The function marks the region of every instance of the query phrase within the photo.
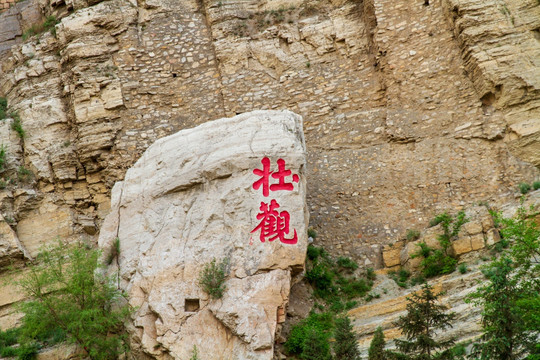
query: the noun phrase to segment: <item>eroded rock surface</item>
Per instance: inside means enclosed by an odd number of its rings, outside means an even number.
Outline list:
[[[202,359],[272,359],[277,325],[284,321],[284,309],[288,301],[292,274],[303,268],[307,243],[306,231],[308,216],[305,200],[305,150],[301,117],[290,112],[258,111],[207,123],[161,139],[151,146],[127,173],[125,179],[114,186],[112,196],[112,209],[101,231],[99,244],[109,251],[116,237],[120,239],[119,273],[121,286],[128,292],[130,303],[138,309],[133,318],[133,338],[140,346],[139,351],[161,358],[167,353],[176,359],[188,359],[195,344]],[[213,300],[201,289],[198,279],[202,268],[213,259],[227,259],[229,272],[223,299]],[[278,225],[267,223],[263,235],[258,227],[265,205],[276,201],[279,205],[277,218]],[[263,159],[270,160],[270,185],[266,197],[264,191],[267,185],[253,186],[261,177],[255,174],[254,169],[263,169]],[[290,170],[283,179],[284,184],[291,184],[292,190],[278,190],[281,181],[277,173]],[[272,234],[265,232],[275,226],[285,231]],[[278,170],[277,160],[283,160],[285,167]],[[290,229],[286,229],[287,216],[286,211],[290,216]]]

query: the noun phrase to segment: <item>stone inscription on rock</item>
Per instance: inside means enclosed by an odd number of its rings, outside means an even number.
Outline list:
[[[280,205],[275,199],[271,199],[269,203],[262,201],[260,203],[259,212],[255,218],[261,222],[251,232],[253,233],[260,232],[259,238],[261,242],[267,241],[271,242],[278,239],[285,244],[295,244],[299,241],[296,229],[293,229],[293,233],[292,237],[287,237],[290,232],[290,216],[289,212],[285,210],[279,211]],[[277,159],[277,165],[278,171],[275,172],[271,171],[271,162],[268,157],[264,157],[261,162],[263,169],[253,169],[254,174],[261,178],[254,182],[252,186],[254,190],[261,190],[264,197],[270,197],[270,192],[279,191],[290,191],[294,190],[294,183],[299,183],[299,178],[298,174],[292,174],[292,170],[286,169],[286,162],[282,159]],[[277,179],[277,183],[270,184],[270,178]],[[286,178],[292,177],[292,182],[287,182]]]

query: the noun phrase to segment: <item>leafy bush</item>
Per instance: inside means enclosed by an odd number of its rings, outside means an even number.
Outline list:
[[[406,288],[408,287],[407,282],[410,276],[410,272],[404,269],[400,269],[398,272],[394,271],[392,271],[388,272],[388,274],[389,278],[393,279],[400,287]]]
[[[82,243],[70,245],[59,242],[56,246],[49,247],[38,255],[35,262],[29,266],[28,274],[17,283],[30,300],[21,304],[20,308],[24,314],[20,331],[22,338],[26,339],[18,355],[20,359],[30,359],[37,348],[33,341],[47,339],[52,342],[59,340],[65,335],[68,341],[78,344],[91,360],[109,360],[116,359],[118,355],[127,351],[127,336],[123,330],[123,325],[130,313],[130,307],[122,301],[123,297],[120,291],[115,287],[112,279],[98,273],[100,252]]]
[[[409,229],[407,232],[406,237],[407,241],[412,242],[410,241],[414,241],[420,238],[420,234],[421,235],[419,231],[414,229]]]
[[[42,33],[48,31],[54,36],[56,36],[56,30],[55,25],[59,23],[55,16],[51,15],[52,16],[48,16],[44,22],[40,24],[35,24],[30,27],[24,31],[22,35],[23,41],[25,41],[29,38]]]
[[[445,254],[443,250],[438,249],[434,251],[431,255],[423,259],[421,263],[422,273],[427,278],[433,277],[439,275],[452,273],[456,268],[457,260],[452,257]]]
[[[10,346],[15,344],[17,343],[17,339],[19,335],[19,329],[17,328],[11,328],[13,329],[8,329],[5,331],[0,331],[0,349],[4,347]]]
[[[307,256],[309,260],[313,261],[317,260],[318,257],[325,254],[324,248],[316,247],[310,244],[307,249]]]
[[[540,181],[534,181],[533,184],[533,189],[536,190],[540,189]]]
[[[289,335],[288,339],[285,343],[285,348],[289,354],[301,354],[306,350],[307,335],[314,332],[320,335],[315,341],[328,341],[332,334],[332,331],[334,327],[334,320],[332,314],[327,312],[318,314],[313,312],[311,312],[308,317],[293,326]]]
[[[346,307],[345,301],[365,295],[371,288],[372,281],[350,275],[350,270],[356,269],[358,265],[348,258],[340,257],[335,263],[323,249],[308,245],[308,257],[311,261],[307,266],[305,277],[314,289],[314,295],[323,300],[330,306],[330,310],[336,312],[343,311]],[[343,269],[347,270],[348,274],[342,274]]]
[[[465,263],[461,263],[458,267],[458,271],[462,274],[464,274],[468,271],[467,264]]]
[[[11,124],[11,128],[16,132],[21,139],[23,139],[26,135],[24,128],[23,130],[22,123],[20,117],[17,112],[11,112],[10,117],[14,120]]]
[[[373,268],[372,269],[371,267],[366,269],[366,278],[371,281],[373,281],[375,280],[377,275],[376,274]]]
[[[518,186],[521,193],[521,194],[525,194],[529,192],[531,189],[531,188],[530,184],[526,183],[520,183]]]
[[[337,265],[342,268],[345,269],[355,271],[358,267],[357,263],[350,259],[351,258],[343,257],[339,257],[337,260]]]
[[[34,175],[31,170],[27,169],[23,166],[19,166],[17,170],[17,177],[19,181],[25,183],[31,181],[34,176]]]
[[[0,97],[0,120],[1,120],[5,119],[6,115],[7,108],[8,102],[7,104],[7,99],[3,97]]]
[[[436,216],[432,223],[440,224],[444,232],[439,235],[437,239],[442,249],[434,249],[430,247],[425,243],[420,243],[417,245],[421,248],[412,256],[415,257],[422,256],[423,258],[420,265],[423,276],[428,277],[433,277],[439,275],[451,273],[456,269],[457,259],[449,255],[449,249],[453,240],[456,239],[463,224],[468,221],[464,212],[460,212],[454,217],[445,212]]]
[[[200,275],[199,279],[199,283],[203,290],[210,295],[213,299],[218,299],[222,297],[226,289],[225,281],[228,274],[228,260],[224,259],[218,264],[215,258],[213,260],[205,265]]]
[[[1,144],[0,147],[0,172],[3,172],[5,169],[7,163],[7,159],[6,146],[3,144]]]

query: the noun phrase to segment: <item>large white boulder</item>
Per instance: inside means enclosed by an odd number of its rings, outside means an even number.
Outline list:
[[[124,181],[113,187],[111,210],[102,227],[99,242],[107,258],[115,238],[120,240],[120,254],[110,267],[118,266],[120,286],[127,291],[130,303],[137,309],[133,317],[132,335],[140,350],[157,358],[188,359],[196,345],[200,359],[271,359],[276,333],[287,305],[292,274],[303,269],[307,244],[308,211],[306,207],[305,148],[301,117],[288,111],[257,111],[209,122],[192,129],[184,130],[155,142],[126,174]],[[229,262],[225,293],[222,299],[213,299],[199,286],[200,271],[214,258],[220,261],[225,259]]]

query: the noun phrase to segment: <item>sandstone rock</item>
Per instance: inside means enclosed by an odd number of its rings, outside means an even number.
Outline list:
[[[500,241],[500,236],[499,231],[495,229],[492,229],[488,231],[486,235],[486,244],[489,246],[491,246]]]
[[[23,246],[27,249],[31,256],[36,256],[39,252],[40,248],[49,243],[56,241],[57,238],[64,239],[72,234],[72,220],[71,211],[66,207],[59,207],[45,200],[37,209],[29,212],[26,217],[19,221],[16,228],[17,234]]]
[[[26,250],[19,241],[17,235],[9,225],[4,217],[0,214],[0,270],[5,266],[10,264],[25,257],[30,257]]]
[[[477,234],[470,237],[470,241],[472,249],[473,250],[478,250],[484,248],[485,245],[484,236],[481,232],[480,234]]]
[[[143,352],[159,357],[165,349],[176,359],[189,357],[192,349],[196,344],[203,359],[272,359],[277,323],[283,320],[278,317],[288,302],[291,272],[298,272],[303,268],[307,239],[307,211],[305,205],[305,148],[300,117],[290,112],[258,111],[208,123],[159,140],[151,146],[127,173],[124,181],[116,184],[112,194],[112,208],[101,230],[99,244],[107,251],[117,236],[120,240],[119,270],[123,288],[130,294],[130,302],[140,309],[134,316],[134,336],[140,337]],[[212,258],[228,260],[230,269],[223,298],[216,301],[203,292],[198,283],[200,271]],[[257,215],[271,202],[285,221],[290,213],[290,228],[280,240],[261,237]],[[261,169],[267,158],[272,172],[279,171],[275,164],[279,160],[283,171],[292,170],[283,180],[292,187],[291,191],[252,185],[260,179],[252,170]],[[292,237],[298,240],[293,244],[286,244]],[[270,184],[279,184],[279,180],[270,179]]]
[[[400,265],[400,255],[402,248],[395,245],[391,247],[389,246],[385,246],[383,250],[383,259],[385,267],[392,267],[398,265]]]
[[[471,241],[471,237],[469,236],[463,236],[452,242],[452,245],[451,243],[453,253],[457,256],[472,251]]]
[[[475,235],[481,233],[483,229],[482,224],[478,222],[474,221],[471,221],[466,223],[463,225],[463,229],[467,235]]]

